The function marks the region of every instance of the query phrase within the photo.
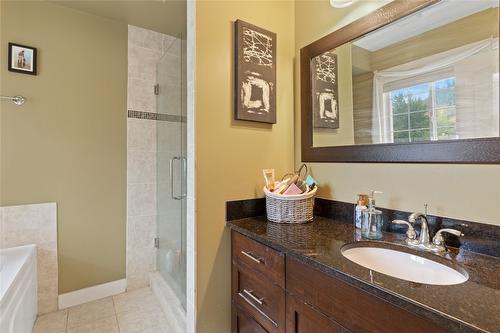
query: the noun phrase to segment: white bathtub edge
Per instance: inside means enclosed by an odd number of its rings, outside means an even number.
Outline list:
[[[59,295],[58,298],[59,310],[74,306],[82,304],[107,297],[119,294],[125,292],[126,288],[126,279],[122,279],[90,287],[81,289],[71,292]]]

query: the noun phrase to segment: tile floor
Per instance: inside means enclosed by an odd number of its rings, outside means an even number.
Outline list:
[[[143,288],[77,306],[40,316],[36,321],[33,333],[169,333],[171,329],[156,297],[149,288]]]

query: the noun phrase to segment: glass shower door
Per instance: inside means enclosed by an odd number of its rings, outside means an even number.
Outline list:
[[[158,117],[157,126],[157,218],[158,237],[157,268],[168,285],[178,297],[185,310],[186,296],[186,156],[186,121],[183,97],[182,62],[180,40],[176,39],[159,61],[156,68],[157,82],[155,89]]]

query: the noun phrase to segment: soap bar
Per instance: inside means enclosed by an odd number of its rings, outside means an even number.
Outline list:
[[[291,195],[302,194],[302,192],[293,182],[284,193],[284,195]]]

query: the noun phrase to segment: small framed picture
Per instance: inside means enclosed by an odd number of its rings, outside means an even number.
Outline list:
[[[37,75],[37,49],[33,47],[26,46],[12,43],[8,43],[8,70],[14,72],[33,75]]]

